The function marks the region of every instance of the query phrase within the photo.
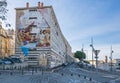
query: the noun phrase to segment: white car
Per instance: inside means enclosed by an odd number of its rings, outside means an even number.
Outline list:
[[[3,61],[5,62],[3,63],[8,65],[13,63],[10,61]]]

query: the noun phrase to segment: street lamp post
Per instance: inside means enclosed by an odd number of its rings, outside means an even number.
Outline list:
[[[93,69],[93,44],[90,44],[90,47],[92,47],[92,71]]]
[[[98,55],[100,51],[101,50],[95,50],[92,44],[89,46],[92,47],[92,51],[94,52],[96,60],[96,71],[98,71]]]
[[[112,71],[113,70],[112,65],[113,65],[112,62],[112,54],[113,52],[112,47],[111,45],[111,49],[110,56],[111,66],[110,70]]]
[[[93,38],[91,38],[91,42],[90,47],[92,47],[92,69],[93,71],[93,66],[94,64],[93,59],[94,61],[93,54]]]

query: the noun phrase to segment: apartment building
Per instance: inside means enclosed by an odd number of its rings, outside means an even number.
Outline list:
[[[52,6],[44,6],[43,3],[38,2],[38,6],[34,7],[29,7],[29,3],[26,3],[26,7],[20,8],[15,8],[16,10],[16,44],[16,48],[18,48],[18,50],[16,50],[16,55],[18,55],[23,54],[19,48],[22,46],[30,48],[29,49],[29,51],[28,56],[25,56],[27,61],[29,65],[36,66],[43,66],[51,68],[52,67],[58,66],[64,63],[68,60],[70,60],[65,57],[72,56],[71,50],[71,46],[70,45],[63,35],[62,33],[56,17]]]

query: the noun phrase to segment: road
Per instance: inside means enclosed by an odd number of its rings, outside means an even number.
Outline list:
[[[76,64],[76,63],[71,65],[67,67],[66,67],[59,71],[59,72],[63,72],[63,70],[65,74],[66,73],[78,74],[84,77],[85,76],[87,77],[85,78],[90,78],[95,81],[97,82],[104,83],[120,83],[120,77],[119,76],[120,74],[111,74],[107,72],[108,73],[103,72],[99,72],[86,70],[81,68]]]

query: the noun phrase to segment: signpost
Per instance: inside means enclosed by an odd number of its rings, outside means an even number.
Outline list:
[[[94,52],[96,60],[96,71],[98,71],[98,57],[99,59],[98,55],[100,51],[101,50],[96,50],[92,51]]]

